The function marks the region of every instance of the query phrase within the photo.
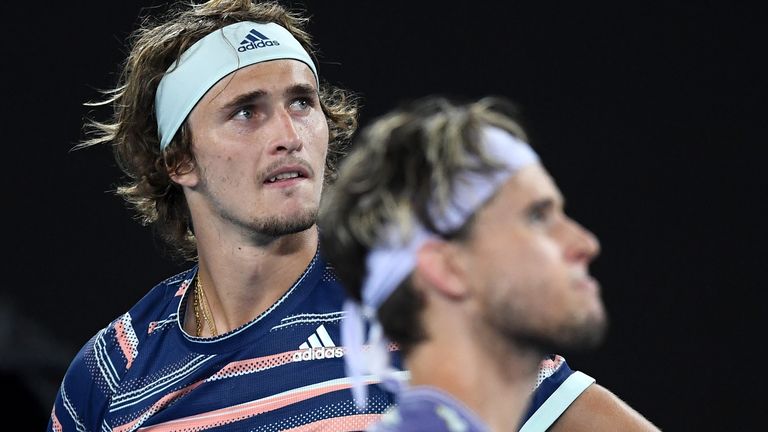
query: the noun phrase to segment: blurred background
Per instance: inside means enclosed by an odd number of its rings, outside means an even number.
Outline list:
[[[665,430],[749,430],[766,404],[760,345],[764,341],[766,236],[762,219],[767,182],[763,174],[766,139],[766,9],[723,1],[606,2],[428,1],[348,2],[327,0],[283,3],[310,11],[310,27],[320,52],[320,74],[327,81],[356,91],[361,98],[363,124],[406,99],[436,93],[469,98],[498,93],[518,102],[533,142],[567,199],[567,212],[599,236],[604,251],[591,268],[602,284],[612,324],[605,345],[594,353],[564,353],[573,367],[591,375]],[[82,118],[92,109],[82,105],[115,83],[127,36],[144,15],[163,12],[165,1],[81,2],[29,6],[15,1],[5,5],[2,44],[5,109],[3,113],[6,244],[6,271],[0,294],[0,378],[11,399],[3,408],[27,418],[31,430],[44,429],[63,372],[81,345],[162,279],[188,266],[164,259],[150,230],[140,226],[113,191],[121,177],[108,147],[70,151],[82,136]]]

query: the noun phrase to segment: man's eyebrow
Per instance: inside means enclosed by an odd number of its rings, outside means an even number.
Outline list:
[[[219,108],[220,111],[227,112],[233,111],[239,107],[255,104],[260,99],[264,98],[268,93],[264,90],[255,90],[239,95]],[[284,92],[287,97],[311,97],[317,95],[317,90],[312,85],[306,84],[298,84],[288,87]]]
[[[256,90],[241,94],[219,108],[220,111],[229,112],[237,108],[237,107],[254,104],[258,100],[267,95],[266,91],[262,90]]]
[[[525,209],[526,212],[543,211],[548,211],[553,209],[555,205],[555,200],[549,196],[545,198],[537,199],[531,202]]]
[[[542,211],[551,211],[558,208],[564,208],[565,203],[563,197],[559,195],[552,196],[548,196],[536,199],[533,200],[529,205],[525,207],[525,212]]]
[[[312,85],[306,84],[297,84],[289,87],[285,92],[286,95],[295,97],[296,96],[309,96],[316,95],[317,91]]]

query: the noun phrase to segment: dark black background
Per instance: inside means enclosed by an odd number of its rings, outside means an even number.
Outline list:
[[[566,353],[571,366],[592,375],[665,430],[749,430],[766,405],[760,348],[763,342],[765,237],[761,218],[766,189],[764,173],[766,137],[766,12],[758,7],[723,1],[515,2],[382,1],[305,1],[312,16],[310,27],[321,53],[320,72],[326,81],[357,91],[363,100],[362,123],[406,99],[436,92],[466,98],[498,93],[518,101],[534,144],[567,198],[567,212],[597,234],[604,249],[592,270],[601,282],[613,324],[605,344],[597,353]],[[43,428],[63,369],[79,347],[100,328],[128,308],[154,284],[182,267],[161,257],[149,230],[140,226],[112,191],[120,176],[107,146],[70,152],[81,135],[84,102],[100,97],[97,90],[112,86],[125,51],[125,39],[142,14],[163,2],[87,2],[30,6],[13,3],[3,7],[4,160],[3,169],[6,266],[0,296],[1,371],[7,394],[31,393],[10,407],[23,410],[32,428]]]

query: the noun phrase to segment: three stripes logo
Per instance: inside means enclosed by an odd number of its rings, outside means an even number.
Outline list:
[[[293,353],[293,362],[302,361],[323,359],[336,358],[340,358],[344,356],[343,348],[336,346],[324,326],[320,325],[315,331],[307,340],[299,346],[300,351]]]
[[[245,38],[241,41],[240,45],[237,50],[240,52],[244,52],[255,49],[280,45],[278,41],[269,39],[268,37],[259,32],[254,29],[252,29],[246,34]]]

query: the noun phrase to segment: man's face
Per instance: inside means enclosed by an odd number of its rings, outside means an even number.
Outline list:
[[[306,64],[293,60],[276,60],[252,65],[234,72],[214,85],[198,103],[190,114],[189,123],[196,163],[191,182],[186,184],[188,201],[191,207],[198,206],[198,211],[247,231],[269,236],[277,236],[306,230],[315,223],[323,182],[329,135],[328,126],[320,105],[314,76]]]
[[[499,190],[497,194],[478,214],[464,254],[469,261],[468,281],[471,288],[477,295],[481,325],[501,334],[507,339],[549,350],[595,346],[602,338],[607,321],[597,282],[589,275],[588,266],[599,252],[599,243],[593,235],[563,213],[563,200],[552,179],[541,165],[532,165],[521,170],[510,178]]]

